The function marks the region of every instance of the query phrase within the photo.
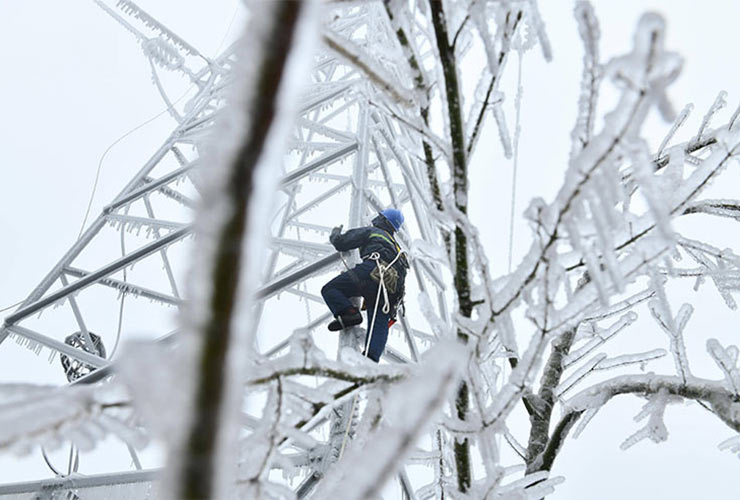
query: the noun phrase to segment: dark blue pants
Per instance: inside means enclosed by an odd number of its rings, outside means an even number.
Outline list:
[[[350,297],[363,297],[366,303],[368,324],[367,331],[369,331],[375,309],[375,302],[378,291],[377,283],[369,275],[376,266],[375,261],[365,261],[355,266],[352,270],[344,272],[327,283],[321,291],[323,297],[332,314],[336,316],[354,305],[350,301]],[[384,301],[381,293],[378,308],[375,314],[375,320],[367,356],[374,361],[378,362],[386,344],[388,335],[388,323],[390,316],[382,311]]]

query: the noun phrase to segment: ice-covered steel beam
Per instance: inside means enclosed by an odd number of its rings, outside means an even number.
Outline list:
[[[119,208],[132,202],[176,180],[184,175],[196,166],[199,163],[196,161],[173,171],[168,174],[150,182],[117,199],[112,203],[103,208],[103,213],[108,214]]]
[[[358,142],[352,142],[341,147],[333,151],[328,152],[316,159],[308,163],[304,166],[295,170],[283,178],[280,183],[280,187],[284,188],[305,177],[328,164],[341,158],[358,149]]]
[[[81,490],[106,486],[115,486],[119,488],[122,486],[136,484],[153,482],[158,480],[160,473],[160,469],[149,469],[151,470],[130,471],[107,474],[84,476],[79,475],[10,484],[0,485],[0,498],[12,495],[27,495],[42,492],[46,494],[43,498],[54,498],[54,490]],[[42,498],[41,494],[32,498]],[[86,499],[84,492],[80,491]]]
[[[347,179],[319,196],[305,203],[299,208],[297,208],[291,212],[288,218],[288,221],[292,221],[306,212],[315,207],[351,185],[351,180]]]
[[[156,190],[166,197],[180,204],[189,209],[193,209],[198,205],[193,199],[168,186],[161,186]],[[151,182],[154,180],[148,177],[144,179],[144,182]]]
[[[4,324],[6,327],[12,325],[72,293],[77,292],[91,285],[125,267],[185,237],[191,232],[193,228],[189,226],[173,232],[122,257],[76,281],[22,308],[5,318]]]
[[[179,52],[182,57],[191,56],[199,57],[206,62],[210,64],[210,59],[204,55],[194,47],[166,27],[156,19],[143,10],[130,0],[117,0],[116,5],[132,22],[136,22],[143,27],[140,29],[134,26],[113,8],[108,6],[101,0],[94,0],[96,4],[100,7],[120,23],[140,40],[144,39],[161,38],[166,40]],[[152,31],[156,34],[150,37],[145,34],[143,30]]]
[[[328,90],[308,101],[300,108],[301,113],[304,113],[313,109],[327,102],[335,100],[337,98],[353,86],[349,83],[346,82],[333,87],[328,88]],[[327,86],[327,84],[323,82],[322,86]]]
[[[118,290],[126,293],[130,293],[137,296],[154,300],[174,306],[178,306],[182,304],[182,299],[165,294],[143,287],[119,280],[111,278],[102,278],[98,283]],[[89,272],[75,267],[66,267],[64,270],[65,274],[79,278],[81,278],[89,275]]]
[[[272,238],[271,242],[273,246],[282,249],[286,249],[290,248],[298,250],[304,250],[320,254],[325,254],[334,252],[334,249],[330,244],[318,243],[302,240],[296,240],[285,238]]]
[[[87,352],[81,349],[79,349],[35,331],[21,326],[10,326],[5,329],[11,333],[16,334],[45,346],[82,362],[93,366],[97,368],[104,366],[109,362],[106,359]]]
[[[106,220],[112,223],[132,227],[138,227],[145,226],[151,229],[160,229],[173,230],[180,229],[186,226],[186,223],[153,218],[119,214],[109,214],[105,216]]]
[[[265,285],[257,291],[256,296],[257,300],[263,300],[301,281],[318,272],[331,266],[340,260],[340,254],[335,252],[313,263],[308,265],[289,275]]]

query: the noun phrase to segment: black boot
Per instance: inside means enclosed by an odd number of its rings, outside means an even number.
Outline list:
[[[361,314],[357,308],[353,307],[347,309],[335,317],[337,318],[328,324],[328,329],[331,331],[338,331],[353,326],[357,325],[362,323],[363,319]]]

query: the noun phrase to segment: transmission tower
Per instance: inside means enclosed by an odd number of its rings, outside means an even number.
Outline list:
[[[182,305],[193,209],[197,207],[200,176],[209,174],[200,160],[213,125],[225,105],[236,57],[234,45],[215,58],[208,58],[129,0],[94,0],[136,38],[151,65],[153,79],[177,125],[163,143],[109,203],[16,310],[6,317],[0,331],[0,349],[12,349],[15,343],[42,354],[38,366],[29,366],[26,381],[59,385],[104,383],[116,374],[110,366],[120,344],[133,333],[147,332],[159,342],[178,342],[177,311]],[[259,324],[257,353],[264,361],[281,357],[297,334],[307,335],[332,358],[346,348],[357,348],[364,338],[364,327],[356,327],[339,335],[324,330],[331,317],[318,291],[329,278],[355,263],[358,256],[338,254],[327,241],[332,226],[344,224],[345,228],[364,226],[378,211],[391,205],[403,209],[407,222],[398,239],[413,258],[407,289],[407,314],[390,334],[383,360],[393,363],[415,363],[436,338],[429,322],[420,320],[432,313],[443,322],[448,320],[441,263],[422,249],[440,247],[418,135],[396,118],[406,111],[375,89],[369,79],[326,47],[318,52],[303,99],[280,184],[279,205],[275,208],[268,260],[257,296]],[[352,437],[357,415],[350,419],[351,408],[360,413],[362,405],[350,406],[348,398],[340,398],[307,417],[298,413],[293,420],[298,429],[313,436],[318,445],[287,439],[280,450],[294,467],[285,482],[301,497],[310,496],[315,485],[340,456],[341,441],[346,429]],[[158,469],[142,467],[134,449],[128,448],[125,461],[134,465],[89,474],[83,454],[74,474],[20,484],[0,485],[0,498],[44,492],[50,499],[78,495],[83,498],[109,498],[115,492],[137,498],[155,498]],[[390,73],[405,75],[394,37],[381,6],[375,4],[342,6],[340,2],[331,14],[333,32],[368,50],[367,57]],[[192,92],[182,106],[168,95],[160,72],[176,72],[191,82]],[[423,485],[410,479],[404,468],[397,479],[405,496],[412,499]],[[262,415],[244,414],[245,431],[258,428]],[[415,299],[421,293],[425,298],[424,315]],[[307,392],[315,381],[307,381]]]

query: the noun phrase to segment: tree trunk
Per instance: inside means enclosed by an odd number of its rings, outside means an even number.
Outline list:
[[[467,213],[468,195],[468,174],[461,101],[454,48],[450,45],[445,14],[442,2],[430,0],[430,5],[435,35],[444,77],[447,109],[452,153],[452,172],[455,206],[463,214]],[[454,247],[455,251],[455,270],[454,283],[458,299],[459,313],[465,317],[471,317],[473,307],[470,289],[467,240],[462,227],[458,225],[455,229]],[[469,439],[456,439],[454,445],[458,489],[462,492],[468,491],[472,482],[472,477]],[[457,416],[460,420],[466,420],[469,406],[469,389],[464,379],[458,389],[455,405]],[[467,335],[458,329],[458,336],[462,342],[467,342]]]

